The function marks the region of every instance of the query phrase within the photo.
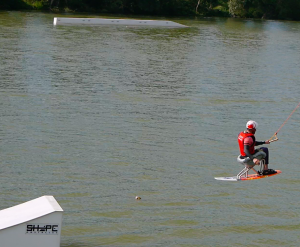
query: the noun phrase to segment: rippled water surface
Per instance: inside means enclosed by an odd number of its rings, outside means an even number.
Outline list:
[[[299,103],[300,87],[300,22],[224,19],[179,19],[173,20],[191,27],[181,29],[104,26],[53,26],[53,15],[40,13],[0,12],[0,185],[0,210],[45,195],[53,195],[64,210],[61,247],[138,246],[299,246],[299,184],[299,130],[300,110],[296,111],[278,134],[280,141],[270,144],[271,168],[282,169],[282,174],[271,178],[245,182],[223,182],[214,180],[214,176],[236,175],[241,169],[235,160],[238,153],[237,134],[244,129],[247,121],[254,118],[259,124],[257,140],[269,139]],[[135,200],[136,195],[142,197],[140,201]]]

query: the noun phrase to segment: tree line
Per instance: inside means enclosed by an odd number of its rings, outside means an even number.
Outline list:
[[[300,20],[300,0],[0,0],[0,9],[9,10],[20,10],[31,9],[57,11],[91,12],[117,14],[171,16],[228,16],[246,18],[282,19],[293,20]]]

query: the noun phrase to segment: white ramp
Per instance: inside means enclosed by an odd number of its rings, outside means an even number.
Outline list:
[[[7,247],[60,247],[60,241],[62,222],[62,216],[63,210],[53,196],[43,196],[36,199],[0,211],[0,246]]]
[[[55,17],[53,23],[55,25],[62,25],[66,24],[73,25],[116,25],[137,26],[150,26],[171,27],[176,27],[178,28],[187,27],[187,26],[171,21],[148,20],[144,20],[124,19],[113,19],[91,18],[69,18]]]

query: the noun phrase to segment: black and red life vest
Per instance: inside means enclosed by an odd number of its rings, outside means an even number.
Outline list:
[[[250,133],[241,132],[238,137],[238,141],[240,150],[240,154],[243,156],[247,156],[244,151],[244,139],[247,137],[252,137],[253,139],[253,143],[249,148],[250,153],[253,154],[255,153],[255,138],[254,134]]]

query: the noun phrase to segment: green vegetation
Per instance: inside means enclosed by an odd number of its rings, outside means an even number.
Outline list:
[[[28,9],[33,8],[25,2],[26,1],[20,0],[1,0],[0,3],[0,10],[17,10]]]
[[[281,19],[300,20],[300,0],[229,0],[228,3],[229,9],[229,13],[233,16],[243,17],[250,18],[256,18],[277,19]]]
[[[229,16],[245,18],[287,19],[292,20],[300,20],[300,0],[1,0],[0,9],[10,10],[31,9],[57,11],[92,12],[117,14],[146,15],[182,16],[193,16],[197,15],[204,16]]]

